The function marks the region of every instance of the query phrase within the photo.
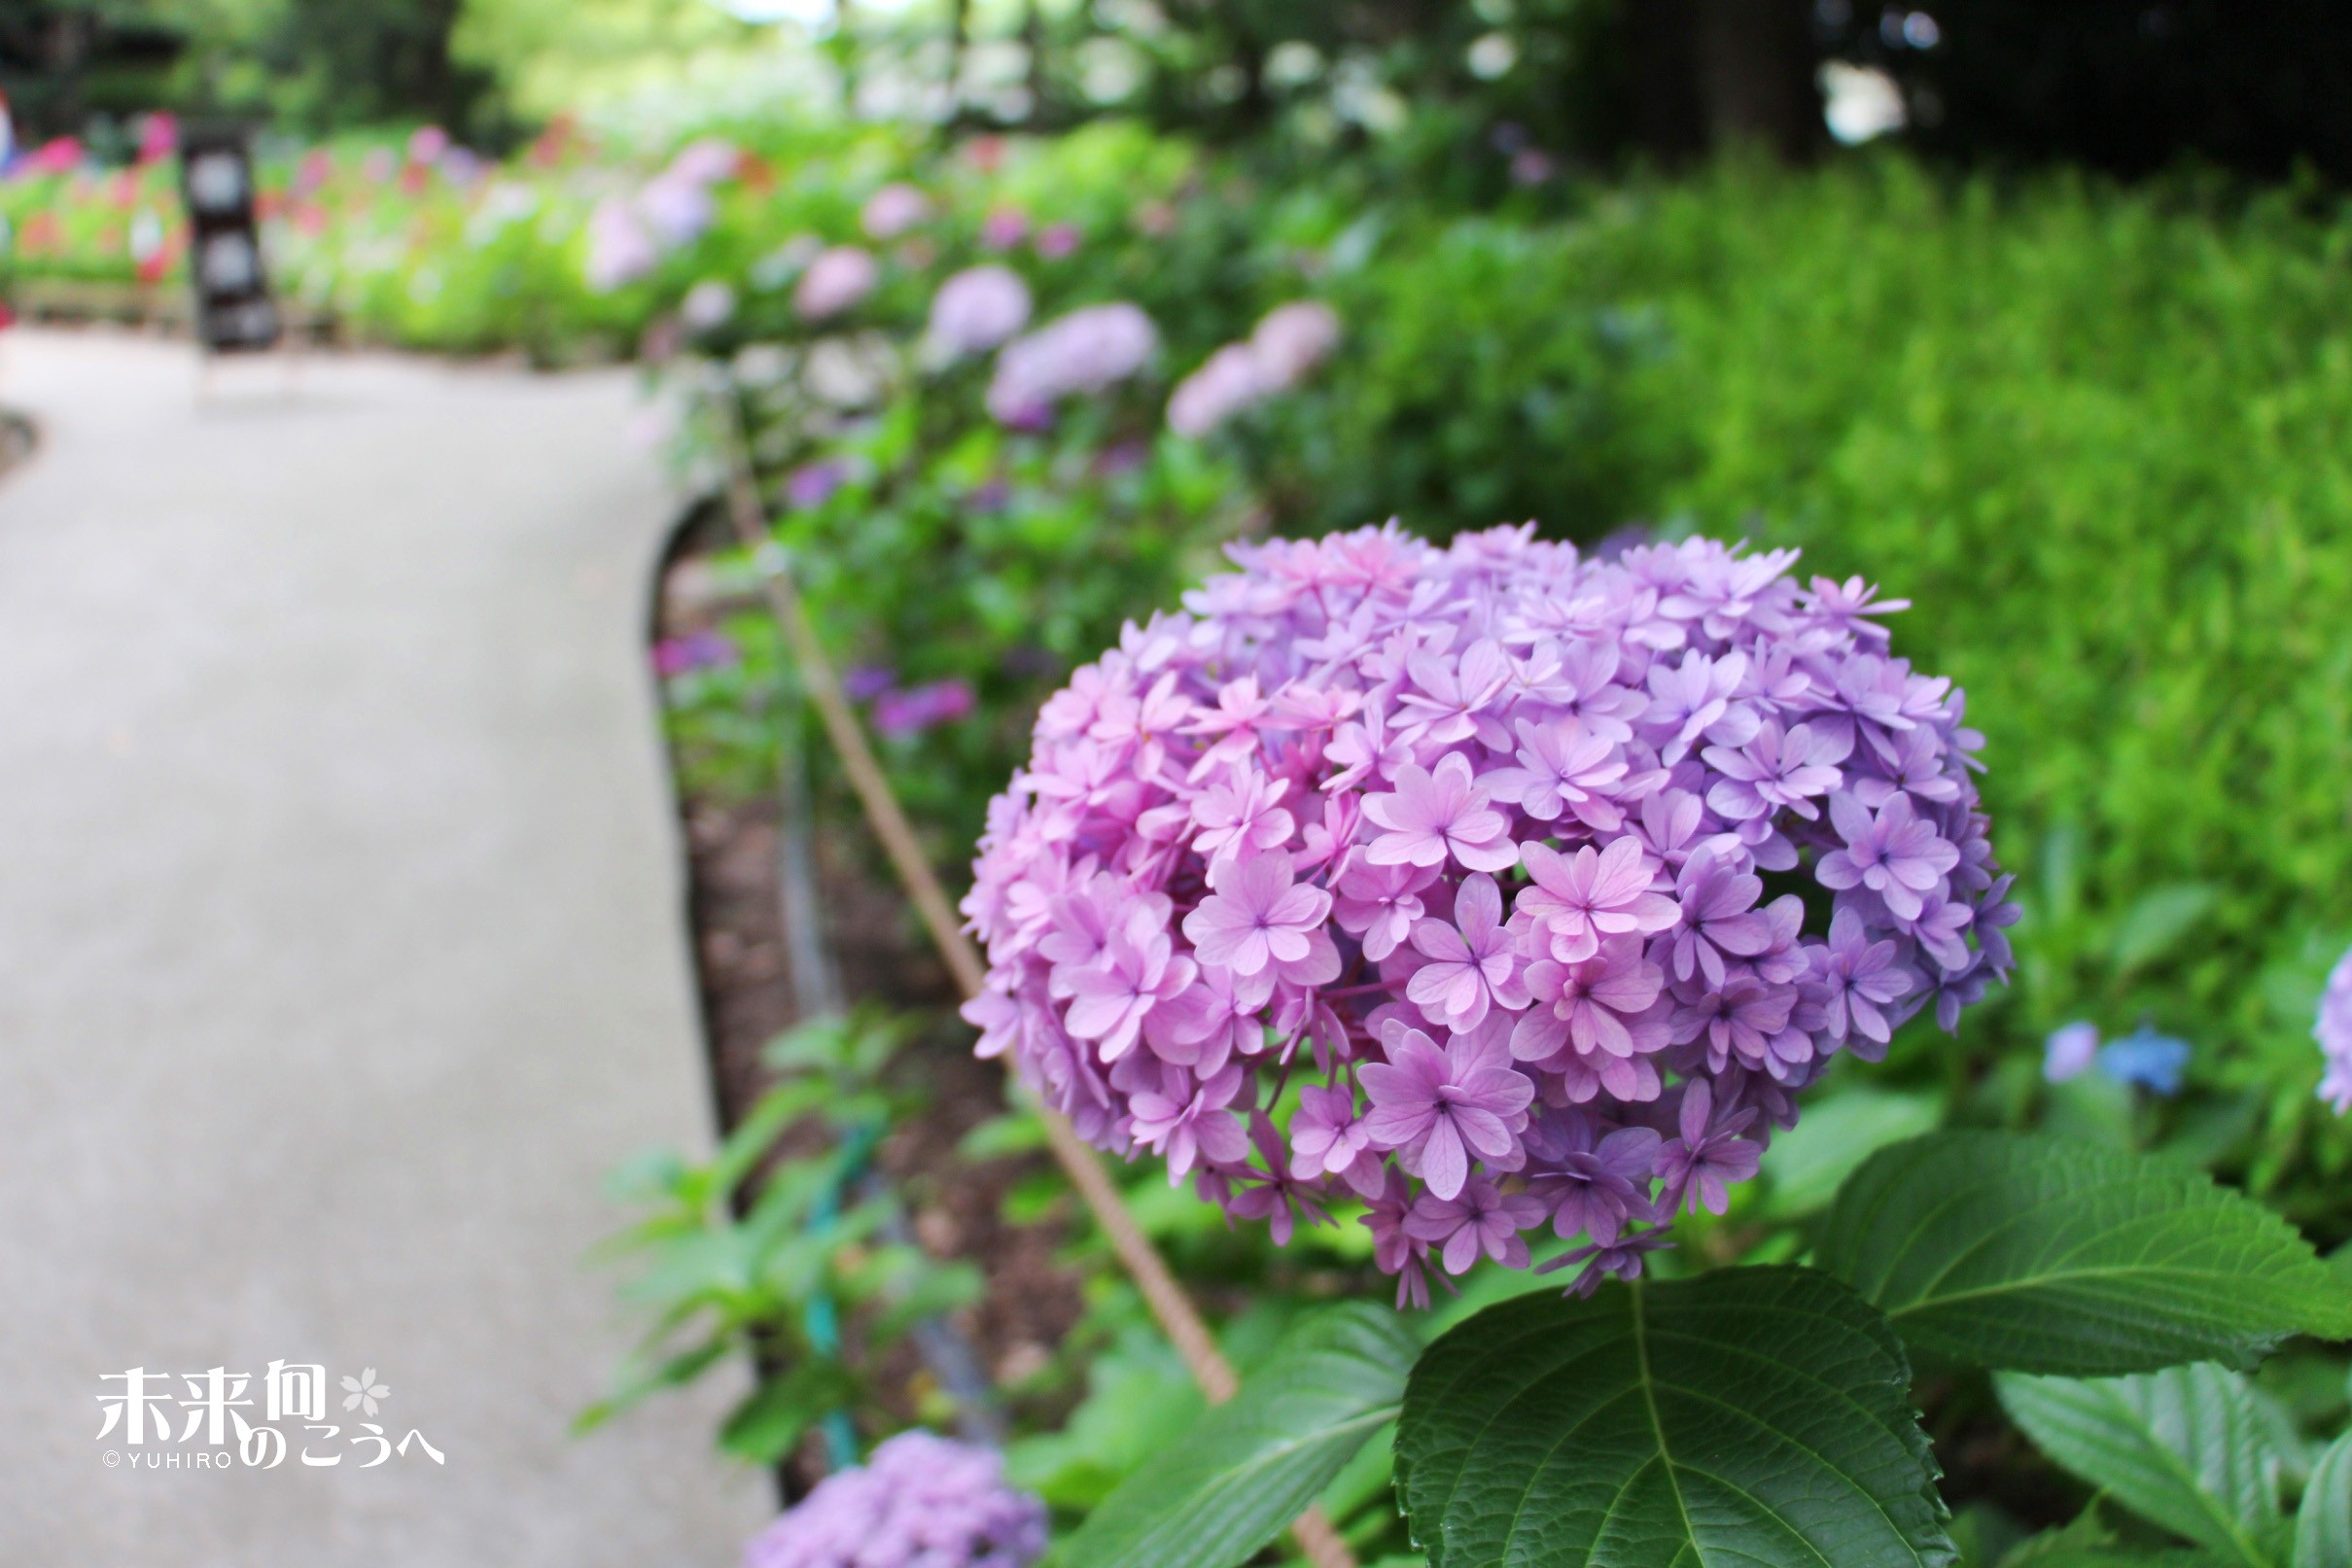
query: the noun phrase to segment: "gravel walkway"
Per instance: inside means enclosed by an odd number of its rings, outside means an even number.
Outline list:
[[[713,1413],[733,1389],[654,1405],[585,1440],[567,1437],[568,1419],[599,1392],[633,1326],[583,1251],[615,1226],[600,1179],[641,1148],[706,1144],[710,1112],[681,929],[677,854],[642,644],[649,570],[674,505],[629,428],[633,392],[621,374],[552,378],[358,357],[227,365],[201,397],[189,348],[129,337],[10,332],[0,350],[0,397],[42,422],[39,455],[0,482],[0,1564],[481,1568],[729,1564],[769,1505],[763,1480],[711,1454]],[[261,1420],[270,1361],[325,1367],[329,1438],[282,1417],[294,1450],[273,1469],[190,1469],[215,1443],[96,1434],[127,1369],[169,1374],[174,1408],[207,1368],[251,1375],[245,1417]],[[429,1441],[376,1466],[340,1382],[367,1370],[388,1390],[373,1423]]]

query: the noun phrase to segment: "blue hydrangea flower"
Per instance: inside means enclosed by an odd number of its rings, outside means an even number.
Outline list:
[[[2168,1097],[2178,1094],[2193,1048],[2187,1041],[2159,1034],[2144,1024],[2130,1035],[2099,1047],[2096,1058],[2102,1070],[2118,1081]]]

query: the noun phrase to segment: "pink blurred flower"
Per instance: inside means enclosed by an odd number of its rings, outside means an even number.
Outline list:
[[[841,314],[863,300],[879,283],[880,267],[872,254],[854,246],[835,246],[823,251],[811,262],[794,289],[793,301],[795,312],[805,320],[823,320]]]
[[[1250,337],[1251,349],[1268,380],[1277,389],[1288,388],[1330,356],[1338,344],[1342,328],[1337,315],[1328,305],[1316,300],[1296,300],[1275,308],[1258,323]]]
[[[583,271],[590,290],[600,293],[611,292],[650,272],[658,261],[658,251],[631,206],[620,198],[608,197],[592,210],[584,229],[587,246]]]
[[[879,241],[891,240],[921,224],[930,215],[930,203],[918,189],[904,182],[894,182],[884,186],[869,198],[860,211],[860,226],[869,238]]]
[[[938,352],[957,357],[986,352],[1007,341],[1027,324],[1032,310],[1031,293],[1020,277],[1005,266],[990,263],[967,268],[945,279],[932,298],[927,334]]]
[[[1197,438],[1216,429],[1241,410],[1257,402],[1268,391],[1256,357],[1247,344],[1234,343],[1216,350],[1205,364],[1177,384],[1166,408],[1169,426],[1179,434]]]
[[[676,249],[691,243],[708,228],[716,215],[716,206],[704,185],[671,175],[663,175],[640,189],[635,200],[635,209],[665,249]]]
[[[987,213],[980,230],[980,244],[990,249],[1002,250],[1015,246],[1028,234],[1030,226],[1028,217],[1017,209],[1000,208]]]
[[[1000,354],[985,400],[991,415],[1006,425],[1033,426],[1049,419],[1054,405],[1067,396],[1100,394],[1142,369],[1157,346],[1157,333],[1148,317],[1132,303],[1116,302],[1081,308],[1008,343]]]
[[[903,690],[885,692],[874,702],[873,718],[876,730],[892,739],[904,739],[970,714],[977,703],[969,684],[960,679],[951,678]]]
[[[735,146],[721,139],[705,137],[690,142],[675,155],[664,172],[664,177],[694,187],[706,187],[736,175],[742,164],[742,154]]]
[[[141,117],[136,158],[139,163],[155,162],[170,156],[178,147],[178,121],[169,111],[156,111]]]
[[[1166,411],[1170,427],[1180,435],[1202,437],[1244,410],[1291,386],[1336,347],[1339,328],[1336,314],[1318,301],[1294,301],[1267,314],[1247,340],[1224,345],[1174,389]]]

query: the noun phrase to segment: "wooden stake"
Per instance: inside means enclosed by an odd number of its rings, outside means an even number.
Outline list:
[[[785,634],[802,679],[867,819],[941,957],[966,999],[982,993],[987,970],[902,811],[805,612],[793,579],[789,552],[772,538],[751,468],[731,379],[714,392],[727,470],[727,508],[738,538],[751,551],[771,611]],[[1189,1297],[1130,1213],[1095,1153],[1056,1108],[1037,1105],[1050,1148],[1211,1405],[1225,1403],[1238,1391],[1238,1378]],[[1356,1568],[1354,1555],[1317,1504],[1292,1521],[1291,1535],[1315,1568]]]

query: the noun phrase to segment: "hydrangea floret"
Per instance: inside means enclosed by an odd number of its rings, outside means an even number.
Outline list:
[[[2312,1032],[2325,1057],[2326,1068],[2318,1093],[2340,1116],[2352,1111],[2352,950],[2348,950],[2337,961],[2329,976]]]
[[[1458,1273],[1480,1256],[1526,1267],[1531,1230],[1586,1241],[1545,1267],[1582,1263],[1577,1288],[1638,1272],[1679,1208],[1722,1211],[1806,1087],[1840,1051],[1876,1061],[1903,1022],[1930,1007],[1946,1029],[2009,968],[2007,882],[1992,863],[1960,691],[1891,654],[1882,602],[1860,579],[1792,578],[1795,551],[1750,553],[1699,538],[1594,558],[1520,526],[1429,544],[1392,525],[1320,540],[1232,546],[1236,563],[1081,671],[1040,712],[1030,764],[993,804],[965,911],[991,960],[988,989],[965,1009],[987,1057],[1009,1052],[1024,1079],[1096,1145],[1132,1157],[1147,1149],[1233,1215],[1267,1217],[1279,1240],[1356,1198],[1401,1301],[1425,1302],[1431,1267]]]
[[[831,1474],[746,1547],[745,1568],[1025,1568],[1042,1556],[1048,1543],[1048,1513],[1040,1500],[1005,1484],[1001,1457],[994,1451],[916,1430],[891,1438],[876,1448],[867,1464]]]

